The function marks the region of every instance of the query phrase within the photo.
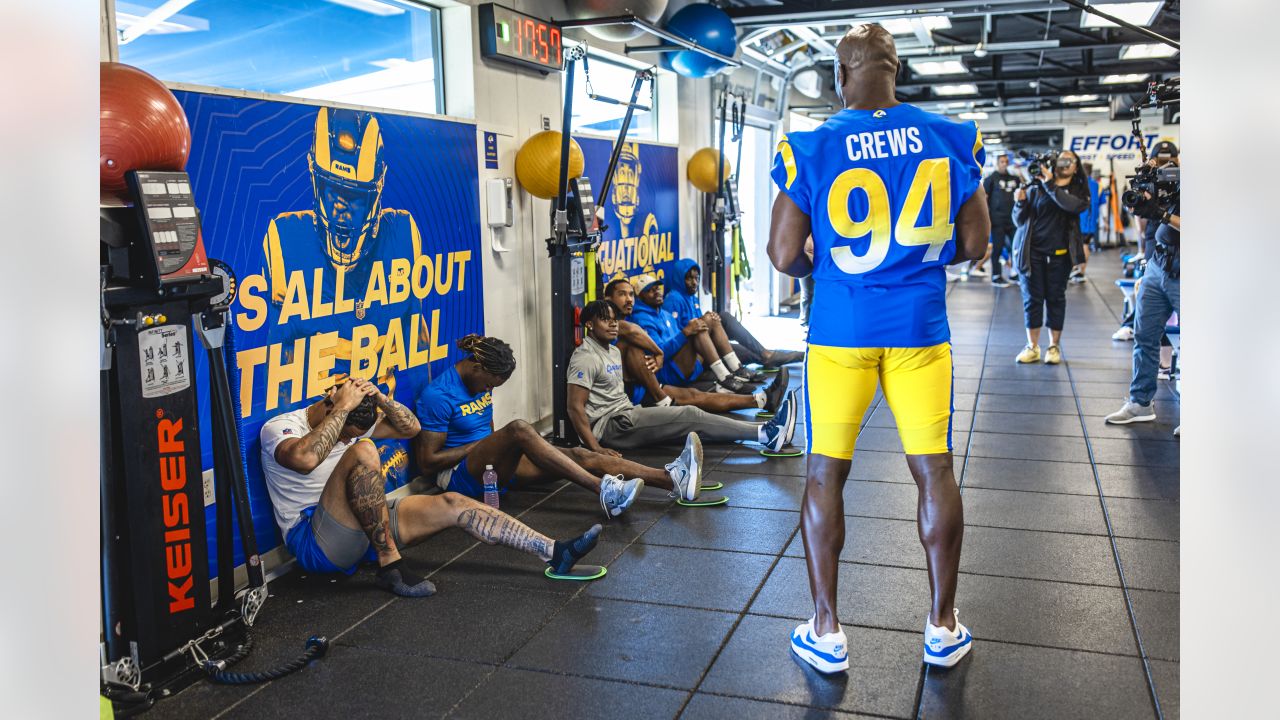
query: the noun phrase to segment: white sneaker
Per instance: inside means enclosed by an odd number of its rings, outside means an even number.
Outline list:
[[[604,475],[602,479],[599,497],[602,509],[609,518],[617,517],[623,513],[635,500],[644,485],[643,479],[637,478],[627,480],[621,475]]]
[[[983,268],[982,266],[975,266],[969,270],[969,274],[973,276],[980,277],[986,277],[988,274]]]
[[[703,458],[703,450],[699,436],[691,431],[687,436],[685,445],[679,457],[665,467],[672,479],[676,496],[686,502],[691,502],[697,499],[701,490],[701,481],[700,476]]]
[[[954,667],[972,648],[972,637],[968,629],[959,622],[957,608],[954,612],[956,631],[932,625],[926,618],[923,661],[927,664],[942,667]]]
[[[837,631],[816,638],[813,633],[813,624],[815,619],[811,617],[809,621],[796,627],[791,636],[791,650],[800,658],[822,673],[834,673],[847,670],[849,666],[847,650],[847,638],[841,627]]]
[[[1111,336],[1113,340],[1120,341],[1133,341],[1134,333],[1132,328],[1128,326],[1122,326]]]

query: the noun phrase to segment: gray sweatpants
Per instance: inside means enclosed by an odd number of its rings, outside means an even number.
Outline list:
[[[758,424],[709,413],[693,406],[665,407],[636,407],[626,410],[622,410],[608,417],[599,435],[600,442],[607,447],[624,450],[645,448],[649,445],[683,441],[689,432],[697,432],[702,440],[711,442],[754,441],[758,439]]]

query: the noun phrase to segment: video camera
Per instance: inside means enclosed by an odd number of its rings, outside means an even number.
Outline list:
[[[1127,176],[1129,187],[1121,197],[1123,204],[1131,210],[1143,203],[1146,196],[1150,196],[1159,207],[1167,211],[1177,202],[1180,188],[1180,166],[1169,163],[1156,167],[1147,164],[1149,160],[1141,128],[1141,111],[1145,108],[1161,108],[1180,104],[1180,78],[1172,78],[1166,81],[1151,81],[1142,101],[1135,103],[1132,109],[1132,133],[1138,140],[1142,161],[1133,175]],[[1167,159],[1169,155],[1158,156]]]
[[[1052,150],[1041,152],[1037,152],[1025,150],[1018,150],[1015,154],[1018,159],[1026,162],[1029,168],[1049,168],[1052,172],[1052,168],[1056,165],[1060,152]],[[1032,180],[1036,179],[1041,173],[1037,172],[1032,175]],[[1024,186],[1028,183],[1021,183]]]

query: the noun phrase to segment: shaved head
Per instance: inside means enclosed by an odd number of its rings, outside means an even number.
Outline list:
[[[891,33],[879,24],[868,23],[852,27],[839,42],[837,48],[837,59],[847,75],[873,75],[886,74],[891,77],[896,77],[899,65],[894,39]]]
[[[846,107],[868,109],[891,107],[898,104],[896,97],[896,76],[900,66],[892,34],[879,24],[868,23],[853,26],[838,43],[835,72],[839,94]]]

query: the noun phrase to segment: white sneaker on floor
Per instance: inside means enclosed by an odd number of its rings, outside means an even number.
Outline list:
[[[969,631],[958,619],[958,609],[954,610],[955,631],[933,625],[926,619],[923,660],[926,664],[949,668],[957,664],[972,648],[972,637]]]
[[[692,432],[687,435],[686,442],[681,454],[672,462],[665,466],[672,479],[676,496],[687,502],[691,502],[697,499],[701,490],[701,472],[703,457],[703,450],[699,436]]]
[[[791,649],[793,653],[819,671],[828,674],[848,670],[847,638],[841,627],[835,632],[815,638],[813,631],[814,617],[810,620],[796,627],[791,636]]]
[[[1122,326],[1111,336],[1113,340],[1120,341],[1132,341],[1134,336],[1133,329],[1128,326]]]
[[[626,481],[622,475],[605,475],[602,479],[599,497],[601,506],[607,517],[612,518],[621,515],[635,500],[644,485],[643,479],[637,478]]]
[[[1153,404],[1143,405],[1127,400],[1121,409],[1107,416],[1105,420],[1105,424],[1120,425],[1141,422],[1148,422],[1157,419]]]

